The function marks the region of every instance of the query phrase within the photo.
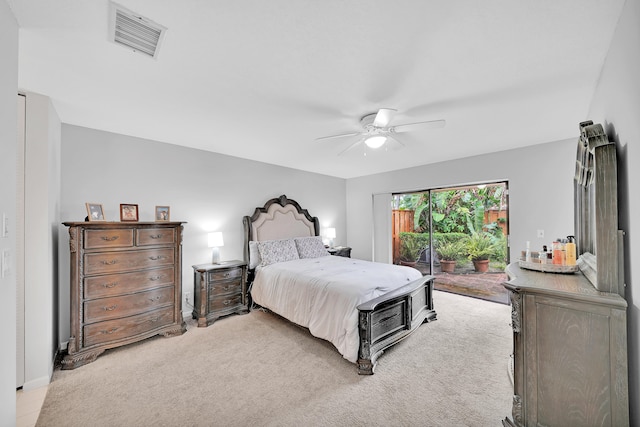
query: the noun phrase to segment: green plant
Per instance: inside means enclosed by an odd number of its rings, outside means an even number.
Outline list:
[[[403,261],[412,262],[416,262],[419,258],[422,252],[428,247],[429,241],[429,233],[421,233],[401,232],[399,236],[400,240],[400,256]]]
[[[475,233],[467,238],[465,244],[469,259],[473,261],[487,260],[496,254],[498,248],[496,243],[491,235],[487,233]]]
[[[457,241],[445,241],[437,245],[436,250],[440,260],[451,261],[457,261],[463,257],[463,251],[465,250],[464,243],[459,240]]]

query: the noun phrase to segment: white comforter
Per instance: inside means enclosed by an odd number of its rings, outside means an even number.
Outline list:
[[[273,264],[257,268],[256,275],[251,291],[252,299],[258,304],[269,309],[295,323],[308,328],[312,335],[330,341],[347,360],[355,363],[358,357],[359,341],[357,305],[370,300],[422,277],[418,270],[408,267],[372,262],[337,256],[326,257],[302,259]]]

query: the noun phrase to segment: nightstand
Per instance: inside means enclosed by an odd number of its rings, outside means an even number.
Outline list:
[[[219,264],[210,264],[194,265],[194,308],[191,316],[197,320],[198,327],[207,327],[221,317],[233,314],[245,314],[249,312],[246,299],[246,285],[247,264],[242,261],[235,260],[223,262]]]
[[[350,257],[352,247],[336,246],[338,247],[329,248],[327,249],[330,254],[333,255],[345,257]]]

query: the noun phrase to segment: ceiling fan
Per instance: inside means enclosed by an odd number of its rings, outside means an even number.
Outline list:
[[[390,141],[394,141],[402,147],[405,145],[396,138],[394,134],[408,131],[420,128],[441,128],[446,124],[445,120],[436,120],[408,123],[390,126],[391,121],[397,110],[385,108],[380,108],[377,113],[371,113],[364,116],[359,120],[362,127],[360,131],[327,136],[316,138],[316,142],[322,142],[333,139],[359,136],[358,140],[350,145],[337,155],[341,155],[362,143],[370,148],[375,149],[382,147]]]

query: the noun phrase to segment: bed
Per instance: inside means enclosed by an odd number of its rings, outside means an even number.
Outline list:
[[[378,358],[386,349],[407,337],[423,323],[437,319],[433,304],[433,276],[424,276],[413,268],[330,255],[322,243],[318,218],[312,216],[295,201],[283,195],[266,202],[263,207],[257,207],[252,215],[243,217],[245,236],[244,255],[249,267],[248,278],[249,299],[252,306],[261,307],[308,329],[312,335],[331,342],[344,358],[356,364],[358,374],[373,375]]]

